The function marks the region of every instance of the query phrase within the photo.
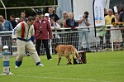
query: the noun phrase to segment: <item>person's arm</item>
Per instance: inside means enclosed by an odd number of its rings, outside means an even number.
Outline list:
[[[35,39],[34,35],[35,33],[34,29],[34,25],[32,25],[33,29],[32,27],[31,36],[31,40],[33,43]]]
[[[85,20],[85,24],[88,26],[90,26],[90,20],[88,18]]]
[[[68,18],[65,22],[66,27],[71,27],[69,19]]]
[[[9,22],[9,30],[12,31],[13,29],[13,27],[10,21]]]
[[[17,36],[16,36],[19,31],[20,33],[21,29],[21,23],[20,23],[13,29],[12,36],[13,42],[16,43],[16,40]]]
[[[78,19],[78,23],[80,24],[86,19],[82,16],[79,16]]]
[[[35,33],[34,26],[33,24],[32,27],[31,35],[34,36]]]

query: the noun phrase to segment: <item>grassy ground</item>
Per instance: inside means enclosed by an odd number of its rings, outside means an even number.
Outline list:
[[[28,82],[26,81],[33,82],[124,82],[124,51],[118,51],[114,52],[103,52],[87,53],[87,64],[70,65],[66,65],[66,61],[65,57],[63,57],[59,66],[57,66],[58,57],[57,55],[53,55],[53,59],[52,61],[48,61],[46,58],[46,56],[40,56],[41,58],[42,63],[46,66],[42,67],[36,67],[30,56],[28,57],[24,57],[24,59],[23,63],[21,67],[17,69],[18,68],[13,68],[15,67],[14,63],[15,59],[15,57],[13,57],[9,60],[11,60],[11,64],[10,69],[11,67],[11,72],[15,74],[11,75],[0,75],[0,82]],[[2,58],[0,58],[0,73],[2,74],[3,69],[2,66]]]

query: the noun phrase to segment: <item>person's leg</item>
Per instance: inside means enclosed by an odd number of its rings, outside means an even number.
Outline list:
[[[103,49],[104,48],[103,43],[103,36],[99,36],[100,40],[100,47]]]
[[[121,47],[124,47],[124,30],[121,30],[122,36],[122,40],[123,40],[121,44]]]
[[[105,37],[106,41],[106,48],[110,48],[110,31],[106,31]]]
[[[36,50],[39,56],[40,56],[40,50],[41,44],[41,40],[38,40],[37,38],[36,43]]]
[[[31,40],[30,42],[29,40],[29,43],[28,41],[26,45],[26,49],[30,54],[30,55],[36,64],[37,65],[41,64],[40,59],[40,57],[38,55],[34,45]]]
[[[84,31],[86,32],[84,33],[87,46],[88,51],[92,50],[90,48],[88,37],[89,37],[89,32],[88,31]]]
[[[80,32],[79,33],[79,39],[78,46],[78,50],[81,50],[82,48],[83,35],[83,31],[82,31]]]
[[[16,63],[15,61],[16,66],[20,67],[20,66],[22,63],[23,58],[25,54],[25,44],[27,44],[23,41],[17,40],[17,53],[18,51],[16,58]]]
[[[50,51],[48,43],[48,40],[42,40],[44,46],[46,50],[47,59],[50,60],[48,59],[52,59],[51,54],[50,56]]]

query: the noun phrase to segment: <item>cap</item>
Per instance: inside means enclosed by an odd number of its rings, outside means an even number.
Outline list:
[[[42,11],[37,11],[37,13],[35,14],[41,15],[42,13]]]
[[[46,14],[44,15],[49,17],[49,13],[44,13]]]

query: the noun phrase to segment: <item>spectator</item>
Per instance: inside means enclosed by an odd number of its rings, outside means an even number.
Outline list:
[[[13,27],[13,30],[17,24],[17,22],[15,20],[15,16],[14,15],[10,15],[10,21]]]
[[[55,23],[55,20],[52,16],[50,19],[50,24],[52,29],[55,30],[61,27],[60,26],[56,21]]]
[[[59,21],[62,28],[64,25],[64,23],[68,17],[68,13],[65,11],[64,10],[62,14],[63,16]]]
[[[108,15],[105,16],[105,24],[107,25],[111,25],[112,23],[112,19],[116,17],[113,15],[113,11],[114,10],[110,9],[109,8]],[[110,32],[111,31],[107,30],[105,36],[106,42],[106,46],[104,47],[109,48],[110,48]],[[110,29],[112,27],[108,26],[107,29]]]
[[[55,42],[59,43],[60,41],[60,35],[57,34],[58,30],[60,27],[60,25],[56,22],[55,21],[53,17],[50,18],[50,23],[52,31],[53,33],[54,31],[53,37],[55,38],[51,41],[54,43],[57,43]],[[52,44],[53,50],[51,51],[55,52],[54,51],[55,44]]]
[[[52,58],[50,54],[50,51],[48,43],[49,39],[52,39],[52,31],[50,26],[50,22],[49,24],[48,20],[44,19],[42,15],[43,15],[41,11],[38,11],[37,14],[37,18],[34,23],[35,34],[36,44],[36,49],[39,56],[40,56],[40,52],[41,40],[46,50],[47,59],[50,60],[52,60]]]
[[[0,31],[12,31],[13,27],[10,21],[4,19],[4,18],[1,14],[0,16]],[[12,46],[11,48],[12,44],[12,40],[11,36],[3,36],[1,37],[2,45],[2,46],[7,45],[9,46],[9,50],[11,51],[11,54],[13,54],[12,51]]]
[[[104,43],[103,39],[104,41],[104,36],[106,32],[106,26],[100,26],[99,29],[100,27],[98,35],[100,39],[100,48],[101,50],[104,49]],[[105,7],[104,10],[104,18],[107,14],[108,16],[108,13]]]
[[[78,21],[77,23],[74,19],[74,17],[73,13],[69,13],[68,16],[68,20],[67,18],[64,24],[65,27],[70,27],[73,31],[76,27],[77,25],[78,27]]]
[[[21,13],[21,17],[24,18],[25,23],[27,21],[26,14],[24,11],[22,12]]]
[[[44,18],[48,20],[50,24],[50,20],[49,13],[45,13]]]
[[[84,36],[85,38],[85,39],[87,47],[86,48],[89,53],[91,51],[88,39],[89,29],[88,25],[89,27],[90,25],[89,13],[90,12],[86,11],[85,10],[84,15],[80,15],[78,18],[79,27],[83,27],[82,29],[81,28],[81,32],[79,32],[79,39],[78,50],[84,49],[82,47],[82,42]],[[84,27],[82,26],[86,26],[88,27]]]
[[[120,17],[119,15],[120,23],[121,21],[124,26],[124,24],[124,7],[122,12],[120,12]],[[121,30],[122,36],[123,41],[121,45],[122,46],[124,47],[124,30]]]
[[[78,21],[77,23],[74,19],[74,17],[73,13],[69,13],[68,16],[68,20],[67,18],[64,24],[65,27],[70,28],[71,28],[71,30],[75,31],[76,30],[78,29],[74,29],[78,26]],[[66,40],[67,44],[74,45],[77,49],[77,42],[75,41],[78,41],[77,33],[75,32],[70,32],[72,33],[68,33],[66,36]],[[65,31],[70,31],[70,29],[68,30]]]
[[[112,32],[111,36],[114,43],[114,48],[115,50],[120,49],[119,43],[123,42],[122,41],[122,37],[121,30],[114,30],[110,31]],[[115,13],[115,18],[112,19],[112,22],[114,26],[114,28],[118,28],[121,23],[120,21],[119,23],[119,17],[118,13]]]
[[[59,18],[60,17],[56,16],[58,15],[53,13],[53,9],[54,8],[50,7],[49,6],[48,11],[50,18],[52,17],[55,19],[55,23],[56,22],[60,23],[58,22]]]
[[[61,28],[60,27],[60,25],[56,22],[55,22],[54,18],[50,18],[50,22],[51,28],[54,32],[57,32],[57,29]],[[54,38],[56,38],[60,39],[60,37],[61,36],[57,35],[57,33],[54,35]]]
[[[20,17],[19,20],[19,22],[26,22],[24,17]]]

